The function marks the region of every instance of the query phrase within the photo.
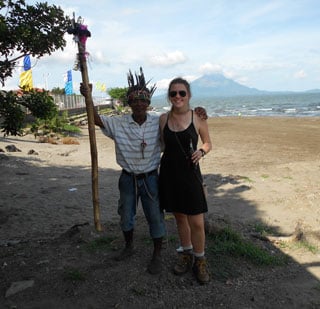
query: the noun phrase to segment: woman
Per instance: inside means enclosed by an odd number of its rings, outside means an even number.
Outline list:
[[[204,213],[207,212],[207,206],[199,164],[200,159],[211,150],[212,146],[209,134],[208,126],[206,121],[199,118],[190,107],[189,101],[191,97],[191,92],[189,83],[185,80],[181,78],[177,78],[171,81],[168,90],[168,98],[172,105],[171,111],[160,116],[160,122],[161,136],[164,147],[164,152],[161,159],[160,170],[160,204],[163,209],[174,214],[176,220],[180,241],[183,248],[183,252],[179,253],[177,262],[174,268],[174,273],[178,275],[184,274],[192,267],[195,275],[197,279],[201,284],[209,282],[210,278],[206,259],[204,254],[205,242]],[[199,134],[203,145],[197,150],[198,138]]]

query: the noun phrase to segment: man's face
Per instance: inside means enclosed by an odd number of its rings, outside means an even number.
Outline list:
[[[139,117],[144,117],[146,114],[149,104],[149,102],[145,100],[137,99],[139,100],[134,100],[130,105],[131,108],[134,116]]]

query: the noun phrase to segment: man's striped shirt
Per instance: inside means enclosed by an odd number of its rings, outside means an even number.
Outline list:
[[[141,126],[134,121],[131,114],[126,115],[111,117],[100,115],[101,120],[105,128],[101,131],[107,136],[114,140],[115,144],[116,160],[119,165],[124,169],[129,172],[137,174],[149,172],[158,168],[160,161],[161,148],[160,147],[160,140],[159,117],[153,115],[147,114],[147,119]],[[142,154],[141,144],[144,141],[146,145]]]

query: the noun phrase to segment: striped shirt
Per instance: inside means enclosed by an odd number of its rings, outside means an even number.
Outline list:
[[[108,117],[100,114],[100,117],[103,124],[102,132],[107,136],[114,140],[116,156],[116,160],[120,167],[129,172],[137,174],[149,172],[158,168],[160,161],[161,148],[160,147],[160,140],[159,117],[157,116],[147,114],[147,119],[141,126],[134,121],[131,114],[127,114],[122,116]],[[142,153],[141,146],[143,140],[146,144]]]

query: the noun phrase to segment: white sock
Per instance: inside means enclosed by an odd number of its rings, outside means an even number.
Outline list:
[[[183,246],[183,251],[192,251],[193,247],[192,245],[184,247]]]
[[[205,252],[198,253],[194,252],[194,256],[197,258],[199,258],[204,257],[205,253]]]

